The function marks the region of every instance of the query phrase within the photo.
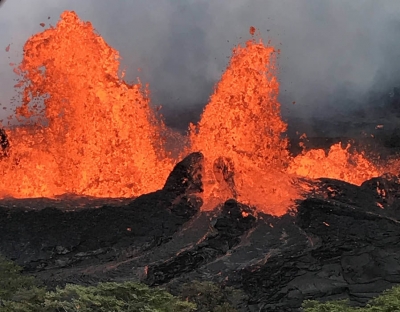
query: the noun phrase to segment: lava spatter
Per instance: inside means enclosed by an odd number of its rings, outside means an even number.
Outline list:
[[[374,177],[376,177],[383,173],[362,153],[354,151],[350,151],[350,144],[343,148],[340,142],[331,146],[327,154],[323,149],[312,149],[297,156],[290,162],[290,166],[288,168],[288,173],[306,177],[312,179],[323,178],[331,178],[345,181],[356,185],[360,185],[365,181]]]

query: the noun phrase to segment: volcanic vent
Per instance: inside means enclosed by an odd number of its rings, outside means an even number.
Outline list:
[[[16,109],[16,116],[22,125],[5,129],[11,146],[0,162],[3,178],[0,182],[1,195],[19,198],[34,197],[54,197],[65,193],[101,197],[133,197],[160,189],[177,161],[166,148],[166,142],[171,132],[150,104],[148,87],[141,84],[128,84],[118,76],[119,54],[104,41],[89,22],[82,22],[74,12],[64,12],[56,26],[31,37],[25,44],[23,61],[15,71],[21,76],[17,86],[22,94],[22,105]],[[322,176],[341,179],[358,185],[381,172],[361,154],[354,154],[338,145],[332,147],[328,155],[321,150],[306,151],[294,158],[289,155],[287,138],[283,137],[287,127],[280,115],[280,105],[278,101],[279,84],[276,77],[277,72],[276,59],[279,52],[254,37],[255,29],[250,28],[252,39],[234,49],[232,58],[202,115],[200,122],[189,129],[189,144],[180,152],[180,159],[192,152],[202,152],[205,158],[203,209],[210,209],[230,198],[277,215],[283,215],[307,190],[297,177],[318,178]]]

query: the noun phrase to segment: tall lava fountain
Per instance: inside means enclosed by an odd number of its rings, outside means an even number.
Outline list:
[[[14,197],[28,197],[53,196],[65,193],[71,193],[104,197],[135,196],[161,188],[172,167],[172,162],[163,151],[163,144],[160,134],[164,125],[156,118],[150,106],[148,97],[140,84],[129,85],[118,78],[119,57],[118,52],[106,44],[102,37],[96,34],[90,22],[82,23],[74,12],[65,12],[56,26],[30,38],[24,46],[24,57],[19,69],[22,79],[20,83],[24,95],[22,106],[17,109],[17,116],[31,119],[45,117],[45,125],[36,122],[33,126],[17,128],[9,132],[12,153],[10,158],[1,162],[2,177],[0,187],[4,195],[10,195]],[[41,98],[44,102],[44,112],[37,103]]]
[[[245,47],[237,46],[234,50],[229,66],[223,75],[203,113],[201,120],[197,126],[192,126],[191,135],[192,149],[202,151],[205,156],[206,165],[205,182],[205,198],[211,203],[219,200],[234,197],[243,202],[251,204],[275,214],[285,213],[287,209],[287,204],[294,198],[298,197],[288,175],[283,173],[289,161],[289,154],[287,148],[287,141],[282,137],[287,125],[282,121],[280,114],[280,105],[278,101],[279,84],[276,78],[275,60],[277,52],[271,47],[265,46],[261,40],[258,42],[254,39],[247,42]],[[225,175],[232,175],[231,180],[217,178],[217,170],[226,171]]]

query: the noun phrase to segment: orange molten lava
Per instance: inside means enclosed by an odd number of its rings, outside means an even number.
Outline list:
[[[140,84],[129,85],[118,77],[119,53],[107,45],[103,39],[95,33],[91,24],[81,22],[74,12],[64,12],[57,26],[31,37],[25,45],[23,61],[17,71],[22,77],[19,85],[23,94],[23,103],[17,110],[17,116],[26,125],[7,130],[11,146],[9,157],[0,159],[0,197],[51,197],[67,193],[105,197],[130,197],[161,189],[175,162],[165,151],[162,136],[168,131],[151,108],[147,92]],[[275,73],[276,50],[253,38],[244,45],[236,47],[228,67],[217,86],[197,125],[191,125],[189,136],[191,145],[181,156],[190,151],[202,151],[205,157],[204,188],[205,209],[214,207],[228,198],[233,198],[275,215],[285,214],[296,199],[301,198],[299,187],[294,185],[295,176],[312,178],[327,177],[339,179],[358,184],[381,173],[361,154],[350,153],[349,149],[334,145],[326,157],[324,150],[311,150],[293,159],[288,156],[287,140],[282,137],[287,128],[280,115],[280,105],[277,99],[279,86]],[[250,27],[250,32],[253,36],[257,29]]]
[[[232,58],[216,89],[204,111],[201,120],[197,126],[191,126],[191,147],[193,151],[202,151],[205,157],[205,199],[209,207],[214,208],[215,204],[229,198],[236,197],[239,201],[252,204],[265,211],[279,215],[287,212],[288,207],[293,199],[299,197],[289,178],[283,171],[289,160],[286,140],[282,138],[282,134],[286,129],[286,125],[282,120],[280,114],[280,105],[277,100],[279,84],[275,76],[275,52],[273,48],[264,45],[261,41],[252,40],[247,42],[245,47],[239,46],[234,49]]]
[[[288,173],[295,174],[313,179],[325,177],[342,180],[356,185],[360,185],[367,180],[380,175],[381,173],[376,167],[376,166],[367,159],[363,153],[349,152],[350,144],[346,148],[342,148],[340,143],[332,145],[327,155],[323,149],[315,149],[308,151],[303,154],[299,155],[293,159],[288,168]]]
[[[8,131],[11,147],[11,158],[2,160],[1,164],[0,195],[18,197],[52,197],[59,194],[71,193],[103,197],[121,197],[138,195],[156,190],[162,187],[173,164],[164,151],[160,135],[164,125],[157,120],[149,104],[149,99],[140,84],[129,85],[118,78],[119,53],[110,47],[94,30],[91,23],[82,23],[74,12],[64,12],[55,28],[49,29],[30,38],[24,46],[24,57],[19,69],[23,77],[22,84],[24,97],[22,106],[17,111],[18,116],[37,120],[37,116],[45,116],[44,123],[21,127]],[[40,105],[31,104],[42,97],[45,105],[44,112],[40,110]]]

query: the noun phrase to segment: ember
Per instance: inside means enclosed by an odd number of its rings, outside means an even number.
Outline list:
[[[0,196],[25,197],[49,197],[69,193],[102,197],[131,197],[161,189],[176,161],[165,148],[165,136],[168,130],[151,106],[147,87],[143,88],[141,83],[127,84],[118,76],[119,54],[96,33],[90,22],[81,22],[74,12],[64,12],[56,26],[31,37],[25,45],[23,61],[15,71],[21,76],[17,86],[23,95],[22,105],[16,109],[16,116],[23,126],[6,130],[7,136],[1,132],[3,155],[1,161],[2,179],[0,183]],[[302,197],[297,177],[302,176],[312,179],[323,177],[335,178],[359,185],[364,181],[382,173],[362,154],[355,154],[334,144],[328,155],[322,150],[310,150],[292,159],[289,154],[287,141],[283,135],[287,127],[280,114],[280,105],[278,101],[279,84],[276,77],[276,58],[279,51],[255,38],[256,28],[250,27],[250,33],[253,37],[245,46],[239,45],[234,49],[232,58],[198,124],[190,126],[190,146],[180,153],[182,158],[190,152],[202,152],[205,158],[203,209],[210,209],[230,198],[234,199],[274,215],[281,215],[287,212],[295,200]]]

